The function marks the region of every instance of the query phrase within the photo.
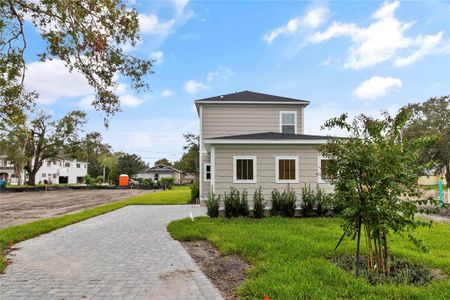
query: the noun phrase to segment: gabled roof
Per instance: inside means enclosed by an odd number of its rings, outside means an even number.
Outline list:
[[[201,99],[195,101],[196,105],[204,103],[250,103],[281,104],[300,104],[307,105],[311,102],[304,100],[298,99],[278,96],[261,93],[254,92],[250,91],[240,91],[242,92],[237,92],[218,96]]]
[[[183,173],[183,171],[177,169],[170,166],[168,166],[164,164],[158,164],[158,165],[151,167],[141,171],[140,173],[154,173],[159,172],[164,173],[170,173],[174,172]]]
[[[260,143],[282,143],[315,144],[325,143],[329,140],[339,138],[332,136],[314,135],[300,134],[293,134],[274,132],[265,132],[261,133],[236,135],[217,137],[204,139],[206,144],[216,144],[247,143],[251,144]]]

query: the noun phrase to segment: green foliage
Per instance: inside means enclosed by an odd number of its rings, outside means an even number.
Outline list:
[[[159,179],[158,184],[161,186],[163,186],[170,189],[173,186],[175,178],[172,176],[168,177],[161,177],[163,178]]]
[[[153,183],[152,179],[148,178],[144,179],[143,179],[141,184],[145,187],[150,187],[154,184]]]
[[[302,202],[301,207],[303,216],[307,217],[318,216],[324,216],[327,211],[332,209],[331,195],[329,195],[317,185],[315,189],[312,189],[310,185],[306,185],[302,189]]]
[[[241,194],[239,208],[239,215],[245,217],[249,217],[250,213],[248,202],[248,193],[246,189],[244,189]]]
[[[82,178],[84,179],[84,183],[88,185],[92,185],[94,181],[91,177],[90,175],[86,175]]]
[[[293,217],[295,214],[296,204],[297,198],[294,189],[289,186],[281,193],[275,188],[272,192],[272,207],[271,211],[272,215],[276,216]]]
[[[191,191],[191,200],[195,200],[199,198],[199,180],[200,179],[196,178],[190,187]]]
[[[213,193],[209,193],[208,196],[208,198],[206,202],[207,210],[207,215],[212,218],[216,218],[219,216],[220,196],[221,195],[217,196]]]
[[[118,183],[120,174],[117,168],[113,168],[108,174],[108,179],[111,184],[117,185]]]
[[[225,216],[228,218],[234,217],[238,217],[240,213],[241,207],[240,199],[240,195],[239,191],[235,188],[234,187],[230,187],[230,189],[229,194],[225,192],[224,196],[224,200]]]
[[[334,240],[343,234],[340,226],[344,221],[340,218],[291,218],[269,217],[257,221],[249,218],[215,219],[200,217],[193,221],[189,218],[175,221],[169,224],[168,229],[172,237],[178,240],[207,240],[213,243],[223,255],[238,254],[253,266],[247,271],[245,280],[237,289],[237,299],[263,299],[265,293],[272,299],[446,299],[450,299],[450,265],[448,259],[450,252],[448,241],[450,234],[450,226],[446,224],[436,224],[431,228],[417,228],[415,235],[429,245],[430,251],[426,253],[417,251],[405,235],[393,235],[389,238],[393,256],[434,269],[440,269],[444,278],[423,286],[381,284],[374,286],[360,278],[356,278],[327,260],[327,258],[342,254],[354,256],[354,242],[349,239],[344,239],[337,251],[334,251]]]
[[[131,178],[135,177],[136,174],[147,167],[147,165],[142,159],[139,155],[135,154],[123,153],[118,153],[117,166],[117,172],[120,174],[126,174]]]
[[[183,134],[184,139],[185,137],[186,143],[183,148],[185,151],[180,160],[175,162],[173,165],[175,168],[181,170],[185,172],[194,174],[198,176],[199,172],[199,136],[189,133],[187,134]]]
[[[262,194],[262,188],[261,186],[257,189],[256,189],[253,195],[253,205],[254,203],[253,216],[255,218],[261,218],[265,217],[266,203],[266,202]]]
[[[327,121],[324,127],[331,128],[337,127],[348,130],[350,137],[343,139],[334,139],[321,147],[324,156],[331,159],[336,163],[330,164],[330,172],[338,175],[330,180],[335,189],[334,199],[341,204],[343,209],[341,214],[344,220],[342,227],[346,236],[357,239],[357,259],[359,255],[361,229],[364,229],[366,245],[372,270],[378,265],[377,271],[385,273],[388,256],[388,237],[389,232],[401,233],[431,223],[415,220],[415,215],[418,210],[413,200],[420,196],[416,181],[421,168],[418,162],[416,153],[420,147],[431,140],[426,137],[422,137],[414,142],[402,143],[400,135],[408,118],[408,110],[401,110],[397,116],[393,118],[386,114],[383,119],[375,119],[362,115],[358,116],[353,122],[348,123],[346,114]]]
[[[172,166],[172,163],[166,158],[163,158],[159,159],[154,162],[154,166],[156,166],[162,164],[168,166]]]
[[[127,45],[135,46],[139,40],[139,24],[137,11],[119,0],[106,0],[92,1],[88,0],[72,1],[53,0],[45,1],[28,1],[2,1],[0,5],[1,20],[0,25],[2,48],[0,55],[0,118],[17,119],[24,116],[23,109],[31,108],[37,96],[34,92],[29,93],[25,91],[24,86],[26,71],[26,51],[30,36],[25,33],[26,26],[33,26],[43,43],[43,51],[38,54],[40,60],[44,61],[52,59],[59,60],[70,70],[75,69],[84,76],[96,95],[92,103],[96,109],[104,111],[108,116],[120,110],[120,101],[115,88],[118,84],[116,80],[123,77],[130,78],[131,88],[139,90],[146,89],[147,85],[144,81],[145,76],[151,72],[152,61],[139,59],[124,52],[122,48]],[[25,18],[30,20],[25,27]]]
[[[406,143],[413,142],[418,138],[425,136],[436,136],[432,143],[427,144],[424,148],[419,151],[419,158],[422,163],[428,163],[428,170],[433,170],[437,175],[444,171],[447,182],[447,187],[450,187],[450,96],[444,96],[437,98],[431,98],[422,103],[408,105],[405,109],[411,110],[411,116],[406,125],[403,136]]]

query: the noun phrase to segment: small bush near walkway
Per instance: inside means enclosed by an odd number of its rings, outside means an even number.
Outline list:
[[[220,196],[220,195],[216,197],[217,196],[213,193],[209,193],[208,196],[207,203],[206,201],[207,209],[207,215],[212,218],[216,218],[219,216]]]
[[[272,207],[271,211],[272,215],[276,216],[293,217],[295,214],[296,204],[297,198],[294,189],[288,186],[281,194],[276,188],[272,192]]]
[[[241,216],[248,217],[250,213],[248,205],[248,193],[245,189],[241,195],[239,191],[235,188],[231,186],[229,193],[225,193],[224,197],[225,215],[228,218]]]
[[[262,188],[261,186],[257,189],[256,189],[253,195],[253,202],[254,206],[253,215],[254,218],[263,218],[265,215],[266,203],[264,198],[262,194]]]

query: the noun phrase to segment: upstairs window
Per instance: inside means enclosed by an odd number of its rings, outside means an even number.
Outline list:
[[[282,133],[286,133],[293,134],[297,133],[296,126],[297,128],[297,112],[293,111],[281,111],[280,114],[280,132]]]
[[[233,183],[256,183],[256,157],[252,156],[234,156],[233,159]]]
[[[81,166],[80,162],[79,164],[78,162],[76,165],[76,168],[80,168]]]
[[[211,181],[211,165],[208,163],[204,165],[204,177],[205,175],[204,180],[207,181]]]
[[[67,168],[68,168],[70,167],[70,163],[67,162],[67,164],[66,162],[64,166]]]

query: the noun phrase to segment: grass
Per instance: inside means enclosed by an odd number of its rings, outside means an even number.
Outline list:
[[[129,205],[166,205],[187,204],[190,199],[190,191],[189,187],[183,186],[175,187],[171,190],[164,191],[139,195],[128,199],[106,204],[75,213],[68,214],[63,216],[49,218],[20,225],[8,227],[0,230],[0,274],[6,266],[4,255],[5,251],[14,244],[69,225],[103,214],[122,208]]]
[[[421,263],[427,266],[440,269],[448,278],[425,286],[392,285],[386,284],[373,286],[327,261],[327,257],[344,253],[354,254],[355,242],[346,239],[335,253],[334,248],[342,233],[340,226],[341,222],[340,218],[326,218],[292,219],[273,217],[260,220],[245,218],[227,219],[223,218],[215,219],[200,217],[193,221],[189,219],[178,220],[169,224],[168,230],[176,240],[191,240],[206,239],[216,245],[223,254],[236,253],[250,262],[254,267],[248,271],[247,279],[238,289],[238,296],[243,299],[262,299],[266,293],[272,299],[450,299],[450,226],[443,224],[434,224],[431,229],[421,228],[415,231],[415,236],[422,239],[429,248],[429,253],[421,253],[405,236],[393,235],[389,238],[391,254]]]

